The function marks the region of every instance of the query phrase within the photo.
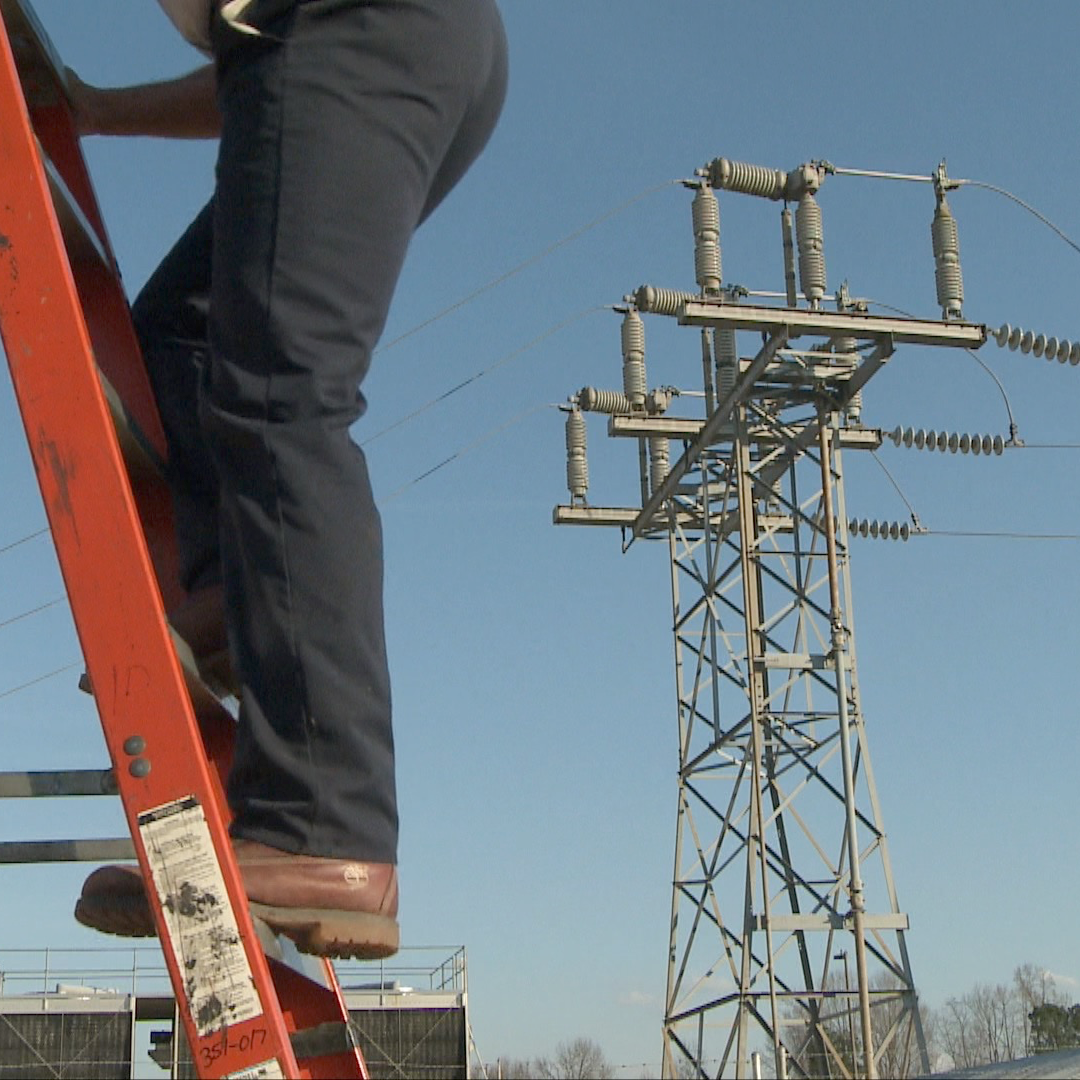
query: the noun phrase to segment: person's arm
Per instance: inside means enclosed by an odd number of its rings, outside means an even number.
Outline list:
[[[85,84],[71,69],[67,71],[68,90],[79,135],[146,136],[168,138],[212,138],[220,135],[221,121],[216,102],[216,77],[212,62],[180,78],[160,82],[120,88],[99,88]]]

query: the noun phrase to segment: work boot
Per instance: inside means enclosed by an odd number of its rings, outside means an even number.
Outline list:
[[[397,873],[394,865],[294,854],[249,841],[232,841],[252,915],[266,923],[272,931],[289,937],[301,952],[336,958],[379,959],[395,954],[399,946]],[[139,866],[115,865],[99,868],[87,878],[74,912],[78,922],[97,930],[126,937],[150,937],[156,933]]]

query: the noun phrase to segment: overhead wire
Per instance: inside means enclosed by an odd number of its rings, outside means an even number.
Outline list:
[[[1024,442],[1018,445],[1017,449],[1062,450],[1080,450],[1080,443],[1034,443]]]
[[[1009,191],[996,185],[984,181],[970,180],[960,180],[956,182],[962,186],[969,186],[981,188],[992,191],[1005,197],[1017,204],[1030,213],[1055,233],[1067,244],[1080,254],[1080,246],[1052,221],[1035,208]]]
[[[966,530],[932,529],[922,528],[918,535],[924,536],[1024,540],[1061,541],[1080,541],[1080,534],[1070,533],[1037,533],[997,530]]]
[[[912,522],[918,531],[922,531],[923,528],[916,512],[912,504],[905,495],[894,477],[879,456],[876,450],[872,450],[871,455],[875,461],[883,471],[907,508]]]
[[[646,198],[668,188],[684,185],[681,179],[672,179],[648,187],[620,203],[489,281],[464,297],[377,348],[375,355],[388,350],[470,303],[520,273]],[[610,309],[612,305],[606,304],[587,308],[557,323],[524,345],[512,351],[485,368],[431,399],[360,442],[361,447],[366,447],[393,431],[411,422],[432,408],[527,352],[566,327],[595,312]],[[464,455],[491,437],[491,433],[462,448],[391,494],[388,498],[394,499],[423,479]],[[524,418],[520,416],[495,431],[501,431]],[[536,406],[530,413],[544,406]]]
[[[612,305],[595,305],[580,311],[553,325],[525,344],[513,350],[478,372],[438,395],[416,409],[398,419],[362,441],[359,445],[366,447],[398,428],[410,422],[440,403],[539,345],[560,331],[591,314],[610,309]]]
[[[609,220],[617,216],[642,200],[669,187],[682,185],[683,180],[673,179],[649,187],[606,211],[598,217],[580,227],[486,283],[464,297],[412,327],[374,350],[375,355],[387,351],[443,318],[465,306],[487,292],[527,269],[542,261],[553,253]]]
[[[66,597],[58,597],[29,610],[19,613],[0,622],[0,629],[6,627],[24,619],[44,611],[66,601]]]
[[[1072,239],[1058,226],[1045,215],[1024,200],[1004,188],[985,181],[971,179],[947,177],[946,188],[950,190],[967,186],[985,189],[1000,195],[1012,201],[1034,216],[1074,250],[1080,253],[1080,245]],[[828,171],[836,175],[929,183],[934,183],[937,178],[929,175],[906,174],[875,170],[868,170],[835,166],[828,162],[821,162],[822,166]]]
[[[47,526],[16,540],[0,547],[0,554],[3,554],[29,541],[50,533],[50,528]]]
[[[558,406],[548,403],[533,406],[500,425],[490,430],[472,442],[456,451],[434,466],[428,469],[394,491],[382,500],[385,503],[392,501],[414,486],[418,484],[454,461],[458,460],[510,428],[515,426],[539,411],[551,408],[558,408]]]
[[[78,660],[28,681],[0,692],[0,699],[8,697],[14,694],[71,670],[82,666],[83,660]]]
[[[1009,421],[1010,441],[1007,445],[1012,446],[1019,446],[1024,445],[1019,438],[1018,429],[1008,396],[1003,384],[997,375],[977,353],[970,349],[964,347],[963,351],[969,355],[991,377],[1001,394],[1007,413]],[[897,307],[872,299],[867,298],[865,302],[892,312],[906,318],[917,318],[913,314]]]

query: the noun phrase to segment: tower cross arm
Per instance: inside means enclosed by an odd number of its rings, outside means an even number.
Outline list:
[[[721,298],[705,297],[684,301],[676,318],[681,325],[718,326],[772,333],[783,327],[790,339],[810,334],[829,337],[848,336],[863,340],[879,340],[891,336],[895,343],[978,348],[987,341],[988,331],[985,325],[956,320],[928,320],[866,314],[861,312],[834,312],[728,303]]]
[[[653,521],[659,509],[673,494],[682,478],[700,457],[702,452],[716,439],[721,428],[730,417],[736,405],[747,397],[755,383],[775,357],[777,352],[786,345],[791,333],[787,325],[773,329],[770,337],[736,382],[727,396],[721,400],[699,434],[672,466],[668,475],[652,494],[635,519],[629,543],[643,535]]]

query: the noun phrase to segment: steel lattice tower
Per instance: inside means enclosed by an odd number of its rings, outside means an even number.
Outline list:
[[[810,226],[797,226],[804,307],[796,304],[792,255],[787,307],[749,305],[720,285],[718,208],[708,180],[693,185],[698,294],[643,287],[628,299],[622,325],[623,391],[583,389],[566,408],[570,505],[556,508],[555,523],[619,526],[628,545],[639,538],[667,541],[670,559],[678,714],[678,805],[664,1027],[664,1075],[747,1076],[755,1051],[774,1056],[779,1076],[885,1076],[908,1066],[930,1071],[905,936],[909,921],[898,904],[858,690],[845,493],[842,454],[881,445],[882,433],[860,425],[861,389],[901,344],[977,347],[986,340],[985,328],[953,319],[938,322],[870,316],[839,294],[836,313],[823,311],[824,271],[812,170],[780,174],[782,197],[810,205]],[[643,314],[668,316],[699,330],[705,417],[668,416],[678,390],[645,391]],[[642,506],[604,509],[588,505],[584,411],[609,414],[609,435],[638,444]],[[874,523],[868,531],[907,537],[907,526]]]

